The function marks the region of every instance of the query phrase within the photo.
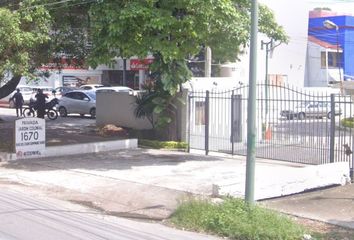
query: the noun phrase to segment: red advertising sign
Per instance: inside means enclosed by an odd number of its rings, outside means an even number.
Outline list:
[[[153,63],[154,59],[131,59],[130,62],[130,69],[134,71],[137,70],[148,70],[150,64]]]

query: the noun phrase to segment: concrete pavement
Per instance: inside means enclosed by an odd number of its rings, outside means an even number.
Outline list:
[[[217,186],[218,193],[223,195],[228,194],[236,196],[242,196],[244,191],[245,163],[245,158],[229,158],[210,156],[206,156],[177,152],[141,149],[96,153],[92,154],[65,156],[51,158],[27,159],[1,163],[0,180],[19,183],[31,187],[38,188],[52,196],[89,206],[113,215],[135,218],[160,220],[168,217],[179,203],[192,195],[203,196],[212,196]],[[258,160],[256,167],[256,196],[261,192],[269,194],[277,193],[279,189],[287,187],[282,181],[284,175],[298,175],[300,170],[307,172],[308,166],[281,163],[263,160]],[[262,202],[268,206],[292,214],[327,221],[322,215],[323,211],[320,206],[329,210],[333,210],[331,220],[336,220],[336,223],[354,228],[352,220],[353,212],[345,211],[341,215],[337,215],[337,210],[334,206],[338,207],[337,199],[332,199],[332,209],[321,201],[316,203],[316,210],[297,207],[293,201],[277,200]],[[354,209],[354,202],[352,198],[346,202],[345,207]],[[350,190],[354,192],[352,185],[347,185]],[[289,207],[287,212],[285,206]],[[288,188],[292,188],[291,183]]]
[[[347,185],[328,188],[300,194],[293,195],[275,199],[271,199],[261,203],[266,206],[275,210],[297,216],[320,221],[354,229],[354,184],[349,184]]]

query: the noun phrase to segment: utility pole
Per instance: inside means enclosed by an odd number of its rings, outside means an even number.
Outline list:
[[[268,42],[266,42],[262,40],[261,43],[261,50],[263,50],[265,45],[266,56],[265,63],[266,63],[265,70],[265,82],[264,86],[265,94],[265,126],[267,132],[269,127],[268,104],[269,86],[268,70],[269,66],[269,54],[272,50],[273,52],[273,40],[271,40]],[[266,136],[265,137],[266,139]]]
[[[340,34],[339,30],[339,26],[333,22],[329,20],[325,20],[323,23],[324,27],[327,29],[335,29],[336,33],[336,37],[337,53],[337,58],[336,58],[339,74],[339,81],[342,84],[341,64],[341,59],[339,55],[339,50],[340,38],[339,34]],[[328,54],[326,60],[328,64]],[[327,70],[328,72],[328,67]]]
[[[247,116],[248,114],[247,137],[247,153],[246,174],[245,201],[249,204],[254,204],[255,198],[254,200],[255,170],[255,153],[256,149],[255,145],[256,133],[256,126],[255,122],[256,114],[256,95],[257,61],[257,44],[258,22],[258,4],[257,0],[252,0],[251,11],[251,28],[250,51],[250,59],[249,82],[249,88],[248,109]]]
[[[339,46],[340,42],[339,35],[339,27],[337,26],[336,30],[337,42],[336,47],[337,45],[337,64],[339,72],[339,81],[342,82],[341,66],[341,59],[339,53]]]

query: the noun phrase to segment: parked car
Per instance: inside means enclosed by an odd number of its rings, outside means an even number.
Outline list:
[[[33,90],[30,86],[20,85],[15,89],[19,89],[22,95],[24,100],[24,104],[27,105],[29,104],[32,94]],[[13,100],[10,101],[10,100],[12,97],[16,92],[16,90],[15,91],[11,93],[8,97],[9,101],[9,105],[10,108],[14,108],[15,106],[15,104]]]
[[[84,84],[86,85],[81,85],[79,88],[83,90],[97,90],[99,88],[104,87],[104,85],[98,84]]]
[[[330,119],[331,117],[331,104],[328,102],[303,102],[295,107],[295,109],[291,110],[282,110],[280,114],[282,117],[286,117],[289,120],[296,118],[300,120],[302,120],[308,117],[319,118],[326,117]],[[335,115],[340,115],[342,114],[342,110],[340,108],[338,104],[336,104],[335,107]]]
[[[54,89],[55,93],[55,97],[59,99],[64,95],[69,92],[71,91],[78,90],[80,89],[75,87],[70,87],[65,86],[61,87],[58,87]]]
[[[96,115],[96,95],[94,91],[79,90],[75,90],[65,94],[60,98],[58,107],[60,116],[65,117],[69,114],[73,114],[74,113],[79,114],[83,117],[85,114],[89,114],[93,119]]]
[[[131,94],[135,93],[134,92],[134,90],[128,87],[124,86],[117,86],[107,87],[103,86],[105,87],[101,87],[97,89],[96,88],[96,92],[129,92]]]

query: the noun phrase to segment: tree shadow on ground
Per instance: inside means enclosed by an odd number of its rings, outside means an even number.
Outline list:
[[[46,119],[46,146],[54,146],[69,145],[74,144],[96,142],[101,142],[122,139],[126,138],[126,136],[104,136],[99,134],[95,119],[85,117],[84,118],[73,116],[71,117],[63,118],[59,118],[53,121]],[[14,140],[14,121],[18,118],[12,117],[8,117],[0,123],[0,152],[14,152],[13,148]]]
[[[146,149],[127,149],[125,150],[115,151],[66,156],[45,158],[29,159],[25,159],[7,162],[2,164],[2,168],[32,171],[47,171],[66,170],[83,171],[87,170],[92,171],[99,171],[126,170],[146,166],[151,168],[165,166],[177,166],[181,164],[191,164],[191,169],[194,169],[193,162],[205,162],[202,166],[198,164],[198,168],[205,166],[207,168],[210,163],[216,161],[224,161],[224,159],[216,157],[197,155],[171,151],[158,151]]]

